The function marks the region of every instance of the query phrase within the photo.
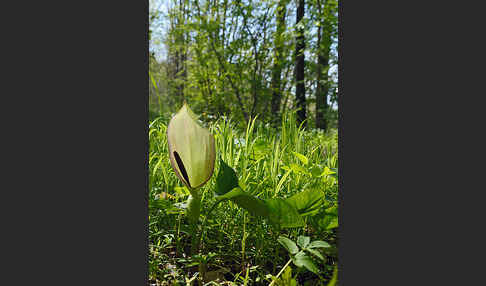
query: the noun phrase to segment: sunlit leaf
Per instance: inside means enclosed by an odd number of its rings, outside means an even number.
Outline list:
[[[282,177],[279,181],[279,183],[278,183],[276,188],[275,193],[278,194],[282,187],[284,182],[291,172],[292,170],[289,169]]]
[[[189,189],[188,191],[187,187],[183,186],[184,187],[174,187],[174,189],[178,195],[178,196],[182,197],[190,194]]]
[[[291,152],[305,165],[309,164],[308,163],[308,158],[302,154],[301,154],[297,152]]]
[[[331,247],[327,242],[323,241],[312,241],[307,247],[308,249],[317,248],[327,248]]]
[[[296,266],[300,267],[304,267],[310,271],[316,274],[320,271],[319,270],[313,262],[311,258],[303,252],[298,252],[293,258],[292,256],[292,260]]]
[[[313,166],[312,168],[311,166],[310,173],[311,173],[313,177],[317,177],[321,176],[322,172],[320,168],[317,166]]]
[[[332,215],[338,216],[338,209],[336,205],[332,206],[326,209],[325,212]]]
[[[305,223],[302,217],[294,207],[283,199],[279,198],[275,198],[273,199],[269,199],[265,200],[265,204],[268,206],[269,212],[269,218],[272,223],[284,228],[288,228],[299,227],[305,226]]]
[[[288,266],[283,273],[281,279],[283,283],[283,285],[290,285],[292,279],[291,268],[292,267]]]
[[[323,261],[324,261],[324,257],[323,256],[318,250],[309,248],[305,250],[307,251],[314,255]]]
[[[333,175],[331,174],[335,174],[337,173],[333,171],[328,167],[326,166],[323,171],[322,175],[324,176]]]
[[[324,200],[324,193],[317,189],[308,189],[298,193],[286,199],[288,203],[295,207],[302,216],[312,215],[316,215],[322,205]]]
[[[334,216],[328,216],[325,218],[327,218],[325,222],[324,222],[326,230],[330,230],[338,227],[338,217]]]
[[[310,241],[310,237],[304,236],[299,236],[297,239],[297,244],[302,248],[306,248]]]
[[[240,188],[234,188],[233,190],[221,196],[216,197],[216,201],[215,205],[225,200],[231,200],[239,206],[243,208],[252,214],[256,216],[261,216],[268,217],[270,212],[267,206],[264,201],[249,194],[244,191]]]
[[[316,227],[320,228],[322,230],[330,230],[338,227],[338,216],[324,212],[319,214],[312,218],[314,220]]]
[[[290,168],[293,169],[291,170],[298,174],[309,174],[309,173],[306,169],[299,165],[295,164],[290,164]]]
[[[280,237],[277,240],[278,242],[286,248],[288,252],[292,254],[296,254],[299,250],[299,249],[295,243],[291,240],[286,237],[282,236],[278,236]]]

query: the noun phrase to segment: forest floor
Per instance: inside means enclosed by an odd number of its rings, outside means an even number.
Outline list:
[[[337,249],[338,159],[337,129],[325,132],[314,130],[307,131],[297,127],[294,116],[290,114],[283,118],[282,126],[277,130],[253,120],[245,130],[238,130],[231,121],[221,119],[208,125],[209,130],[215,135],[217,156],[213,178],[199,191],[202,195],[201,215],[197,226],[191,225],[185,213],[186,202],[190,193],[176,176],[169,162],[166,132],[168,122],[161,118],[150,121],[149,131],[149,285],[270,285],[335,285],[338,253]],[[217,205],[209,215],[208,211],[218,198],[214,192],[217,177],[222,167],[220,159],[236,172],[239,184],[245,193],[262,200],[279,198],[286,199],[301,193],[310,194],[318,198],[312,202],[312,211],[305,213],[298,211],[304,218],[305,225],[299,227],[275,227],[267,218],[254,215],[231,200]],[[191,256],[191,241],[195,236],[201,241],[197,253]]]

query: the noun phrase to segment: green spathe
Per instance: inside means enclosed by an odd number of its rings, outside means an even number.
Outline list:
[[[188,187],[191,192],[196,189],[202,186],[211,178],[214,169],[215,153],[215,144],[213,135],[209,131],[198,124],[196,116],[186,103],[171,120],[168,126],[167,131],[169,154],[171,164],[176,174],[183,183]]]

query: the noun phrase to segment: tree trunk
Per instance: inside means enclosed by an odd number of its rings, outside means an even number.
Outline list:
[[[297,120],[300,125],[306,118],[306,106],[305,89],[304,60],[304,51],[305,47],[303,22],[305,0],[299,0],[297,9],[296,18],[296,24],[300,24],[301,27],[297,27],[296,48],[296,105],[299,109],[297,112]],[[304,126],[306,125],[304,122]]]
[[[285,29],[286,14],[286,10],[287,0],[280,0],[278,4],[277,11],[277,28],[275,36],[275,43],[274,58],[272,76],[272,89],[271,112],[272,116],[274,125],[278,125],[280,117],[279,114],[282,96],[281,85],[281,77],[283,62],[285,59],[283,55],[283,40],[282,35]]]
[[[325,115],[328,108],[327,98],[329,87],[328,80],[329,60],[329,56],[331,40],[330,30],[328,29],[329,25],[328,21],[323,14],[320,0],[317,1],[318,9],[318,13],[320,20],[318,29],[317,56],[318,60],[317,67],[317,76],[316,99],[316,127],[325,130],[327,129],[327,122]]]

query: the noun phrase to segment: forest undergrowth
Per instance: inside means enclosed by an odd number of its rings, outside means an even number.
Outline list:
[[[215,137],[216,157],[213,177],[199,191],[201,195],[201,211],[196,231],[200,243],[197,254],[191,255],[191,242],[195,233],[185,213],[190,192],[176,176],[169,160],[167,133],[168,118],[158,117],[149,122],[149,285],[336,285],[337,266],[338,200],[338,134],[336,128],[325,132],[317,130],[307,130],[297,125],[294,112],[286,112],[282,117],[281,126],[274,128],[253,118],[244,129],[240,128],[232,120],[223,117],[213,122],[202,123]],[[236,173],[238,184],[245,193],[260,200],[304,198],[306,206],[297,209],[303,220],[303,227],[284,227],[273,224],[265,217],[256,215],[233,201],[214,205],[218,198],[214,191],[222,164],[229,166]]]

